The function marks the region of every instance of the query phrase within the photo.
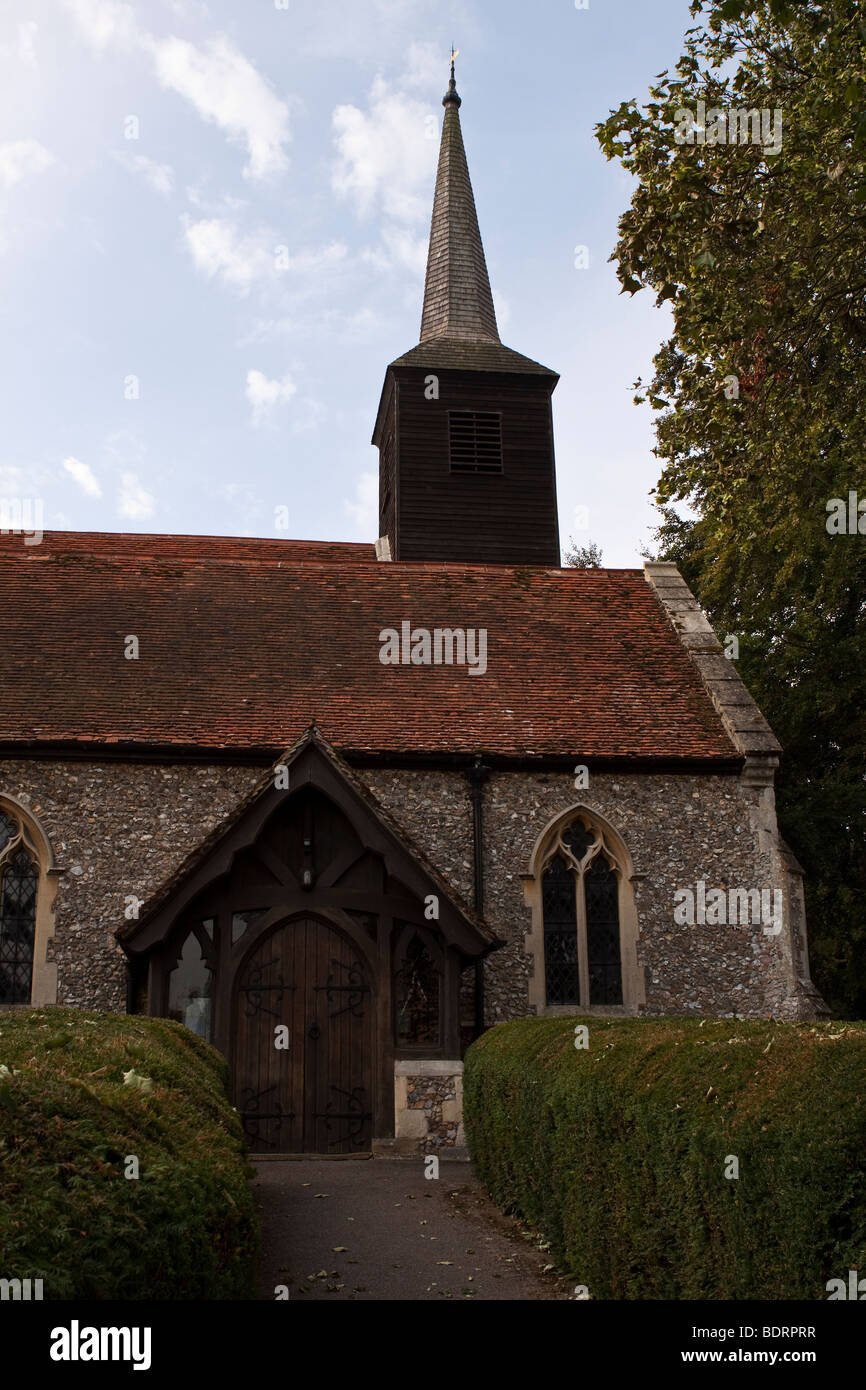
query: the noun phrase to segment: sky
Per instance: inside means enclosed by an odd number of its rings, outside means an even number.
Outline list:
[[[645,98],[653,76],[676,63],[690,19],[687,0],[535,0],[532,6],[502,0],[4,0],[0,20],[0,498],[41,501],[45,529],[374,541],[377,533],[378,456],[370,441],[386,365],[418,342],[438,143],[452,42],[456,47],[462,125],[502,341],[561,373],[553,400],[562,544],[597,542],[609,567],[639,566],[657,518],[649,496],[658,476],[650,407],[633,405],[633,382],[648,375],[671,320],[649,292],[621,296],[611,255],[633,181],[598,149],[592,128],[627,97]]]

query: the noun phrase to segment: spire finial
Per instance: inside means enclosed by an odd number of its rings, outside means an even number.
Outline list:
[[[450,80],[448,90],[446,94],[443,98],[443,107],[453,102],[458,108],[463,104],[457,92],[455,76],[455,60],[460,51],[455,49],[452,43],[451,54],[451,63]]]

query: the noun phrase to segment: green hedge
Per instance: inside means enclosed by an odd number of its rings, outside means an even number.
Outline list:
[[[0,1278],[42,1278],[44,1299],[240,1299],[255,1296],[254,1272],[258,1232],[241,1126],[226,1098],[227,1066],[221,1055],[182,1025],[168,1021],[57,1009],[0,1011],[0,1081]],[[139,1178],[125,1176],[128,1155],[138,1157]]]
[[[827,1282],[857,1267],[866,1278],[866,1023],[804,1024],[723,1020],[556,1018],[525,1019],[495,1027],[476,1041],[467,1054],[464,1081],[467,1137],[477,1172],[498,1205],[518,1213],[549,1240],[553,1256],[593,1297],[623,1299],[827,1299]],[[575,1049],[575,1024],[589,1027],[589,1050]],[[724,1177],[727,1155],[739,1159],[739,1179]]]

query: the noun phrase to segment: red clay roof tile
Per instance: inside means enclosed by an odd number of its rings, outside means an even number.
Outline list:
[[[345,752],[450,754],[735,760],[736,753],[690,661],[640,570],[519,569],[459,565],[375,563],[372,546],[208,537],[133,536],[48,533],[40,545],[25,546],[21,536],[0,536],[0,742],[66,742],[281,751],[315,721],[333,746]],[[405,619],[415,628],[485,628],[488,647],[487,674],[471,677],[465,666],[384,666],[380,661],[380,629],[398,628]],[[139,637],[139,660],[124,659],[126,636]]]

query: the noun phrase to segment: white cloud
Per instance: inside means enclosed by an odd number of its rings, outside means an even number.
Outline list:
[[[225,192],[217,196],[208,195],[206,191],[202,191],[202,185],[187,185],[185,189],[186,197],[191,205],[201,211],[213,216],[217,216],[227,212],[235,213],[241,211],[249,205],[249,200],[240,198]]]
[[[414,42],[409,46],[406,68],[400,80],[400,86],[418,88],[428,93],[436,91],[440,85],[444,94],[447,71],[440,45],[429,42],[422,43]]]
[[[266,245],[264,233],[244,237],[240,235],[235,224],[221,218],[210,218],[194,222],[184,219],[186,241],[196,268],[210,278],[218,277],[246,294],[253,280],[275,271],[275,248]]]
[[[71,456],[63,460],[63,467],[71,476],[76,483],[87,495],[97,498],[102,497],[102,490],[98,481],[89,465]]]
[[[408,228],[392,225],[383,227],[381,246],[364,253],[364,258],[380,269],[390,269],[396,264],[409,270],[415,275],[423,275],[425,270],[428,250],[428,240],[426,235],[416,235]]]
[[[27,175],[40,173],[54,162],[54,155],[38,141],[33,138],[0,144],[0,178],[8,188],[18,182]]]
[[[216,124],[227,133],[230,140],[247,148],[248,160],[243,172],[248,178],[261,179],[282,171],[288,163],[283,147],[289,141],[288,108],[254,66],[224,35],[218,35],[201,48],[176,37],[161,41],[147,40],[154,59],[157,76],[162,85],[189,100],[202,118]]]
[[[296,254],[289,254],[289,270],[306,274],[329,268],[346,260],[348,252],[345,244],[341,242],[331,242],[321,247],[301,251]]]
[[[332,185],[338,195],[350,198],[361,216],[367,216],[374,207],[381,210],[386,217],[404,224],[422,221],[429,216],[430,189],[435,172],[438,149],[438,121],[430,104],[400,92],[377,77],[371,90],[369,107],[366,112],[352,105],[337,106],[331,116],[338,159],[332,170]]]
[[[255,369],[251,369],[247,372],[245,395],[252,408],[252,424],[257,426],[264,422],[278,406],[285,404],[296,394],[297,387],[288,374],[281,379],[269,379],[261,372]]]
[[[135,520],[149,518],[155,510],[155,499],[141,485],[137,475],[131,472],[125,472],[121,475],[120,488],[117,499],[117,511],[120,516]]]
[[[168,8],[178,17],[184,20],[197,19],[207,19],[211,16],[208,7],[202,0],[163,0]]]
[[[185,215],[181,220],[184,227],[185,240],[197,269],[209,278],[217,277],[246,294],[255,280],[273,276],[287,279],[294,289],[307,289],[320,283],[321,277],[331,270],[338,270],[348,263],[348,247],[337,241],[291,253],[265,227],[244,236],[232,219],[217,217],[203,218],[193,222]]]
[[[354,501],[346,499],[344,503],[344,510],[353,520],[359,533],[365,537],[375,535],[378,523],[379,477],[376,472],[364,472],[360,477],[356,486],[356,496]]]
[[[10,498],[27,496],[31,497],[43,495],[50,483],[49,475],[45,468],[35,465],[25,468],[13,464],[0,462],[0,497]]]
[[[117,0],[62,0],[67,10],[72,14],[88,41],[101,53],[110,45],[136,47],[150,56],[159,83],[189,101],[202,119],[215,124],[226,133],[230,141],[247,149],[248,161],[243,172],[246,177],[258,180],[284,170],[288,161],[283,147],[290,139],[288,106],[276,93],[268,81],[225,35],[217,34],[201,47],[173,35],[162,40],[138,28],[132,7]]]
[[[128,45],[136,41],[137,35],[134,12],[130,6],[117,0],[63,0],[66,9],[72,14],[89,43],[101,53],[112,43]]]
[[[140,173],[151,187],[160,194],[167,195],[173,191],[174,185],[174,172],[172,166],[159,163],[143,155],[116,154],[116,159],[132,172]]]
[[[39,25],[31,20],[18,23],[14,42],[0,44],[0,55],[13,57],[21,64],[31,67],[36,67],[36,60],[35,41]]]

